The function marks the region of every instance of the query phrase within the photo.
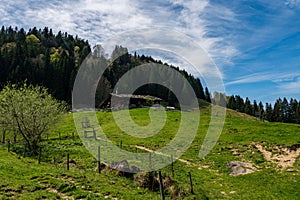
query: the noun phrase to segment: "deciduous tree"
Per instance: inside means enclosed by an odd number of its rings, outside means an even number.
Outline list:
[[[28,147],[28,149],[34,153],[37,153],[39,143],[43,137],[50,129],[56,125],[66,108],[64,103],[58,101],[48,94],[47,89],[39,86],[28,85],[25,83],[20,86],[10,84],[4,87],[4,88],[0,93],[0,121],[1,125],[7,129],[13,130],[17,130],[18,134],[21,134]]]

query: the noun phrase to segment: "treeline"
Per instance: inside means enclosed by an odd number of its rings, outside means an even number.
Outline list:
[[[253,104],[247,97],[244,101],[244,99],[237,95],[233,96],[228,97],[227,107],[231,109],[251,115],[259,118],[262,120],[266,120],[272,122],[276,122],[295,123],[299,124],[300,122],[300,102],[295,99],[291,98],[289,101],[285,98],[282,99],[280,98],[276,100],[273,107],[271,103],[267,103],[266,102],[265,107],[262,102],[257,103],[254,99]]]
[[[155,79],[154,76],[160,76],[162,82],[167,82],[173,80],[179,80],[178,75],[175,71],[179,72],[189,83],[193,89],[198,99],[210,100],[210,94],[207,88],[205,88],[205,93],[201,83],[200,79],[195,77],[184,70],[182,70],[177,67],[162,62],[162,61],[153,59],[151,56],[139,55],[135,53],[133,55],[129,53],[127,48],[120,46],[116,46],[111,55],[111,59],[104,58],[105,53],[103,48],[98,44],[94,49],[93,53],[94,57],[93,59],[103,60],[99,62],[106,62],[110,65],[104,73],[104,77],[100,81],[98,88],[98,92],[96,96],[96,104],[100,106],[102,101],[109,96],[109,93],[111,93],[117,82],[125,73],[137,66],[145,64],[152,64],[152,68],[158,67],[157,64],[166,68],[166,70],[161,70],[158,75],[156,70],[151,68],[143,72],[139,72],[139,75],[131,74],[130,80],[133,80],[132,83],[137,82],[133,79],[139,79],[144,72],[143,78],[147,78],[150,82]],[[178,106],[178,100],[173,92],[167,88],[157,84],[147,84],[137,89],[133,94],[148,95],[152,95],[160,98],[172,106]],[[184,84],[176,82],[178,83],[169,83],[169,85],[175,85],[180,92],[180,94],[184,94],[186,90],[186,86]],[[123,92],[122,88],[118,88],[118,93],[126,93],[126,88]],[[128,88],[134,88],[134,86],[127,85]],[[167,70],[167,68],[171,68],[175,70]],[[128,81],[129,85],[131,81]]]
[[[100,58],[101,62],[105,62],[111,65],[104,74],[104,78],[100,80],[97,92],[96,101],[98,106],[112,91],[116,83],[122,75],[132,68],[145,63],[156,63],[165,65],[167,67],[172,67],[181,73],[190,83],[199,99],[205,99],[210,101],[210,95],[208,89],[204,91],[200,79],[194,77],[185,71],[153,59],[151,56],[137,55],[138,54],[131,55],[126,48],[117,45],[113,52],[110,59],[106,58],[104,51],[100,46],[95,46],[92,52],[89,42],[60,31],[55,35],[52,30],[46,27],[42,29],[33,28],[26,31],[22,28],[21,29],[2,26],[0,33],[0,81],[1,87],[9,82],[14,83],[21,82],[25,80],[29,83],[46,87],[53,96],[59,100],[63,100],[70,104],[73,85],[78,69],[85,58],[91,53],[96,58]],[[148,93],[160,97],[172,105],[175,105],[177,101],[176,97],[167,89],[149,85],[136,91],[136,93],[141,94]],[[110,63],[112,59],[114,62]]]
[[[203,89],[200,79],[176,67],[155,59],[150,56],[130,54],[126,48],[117,45],[112,53],[111,58],[107,58],[103,48],[99,45],[94,47],[92,51],[90,45],[87,41],[63,32],[53,33],[52,29],[47,28],[41,29],[31,28],[27,32],[23,29],[2,26],[0,33],[0,86],[2,87],[9,82],[12,83],[18,83],[25,80],[29,83],[46,87],[55,98],[71,103],[71,95],[74,82],[78,69],[85,58],[92,52],[92,55],[95,59],[99,59],[109,65],[98,85],[96,96],[96,106],[100,106],[102,101],[107,98],[112,91],[118,80],[127,72],[134,67],[147,63],[160,64],[175,69],[186,78],[194,90],[197,97],[211,103],[221,105],[225,105],[227,99],[227,107],[268,121],[275,122],[300,123],[300,101],[293,99],[288,100],[285,98],[276,100],[275,104],[266,103],[264,107],[262,102],[257,103],[256,101],[251,102],[248,98],[244,99],[237,95],[229,97],[219,93],[215,93],[212,99],[208,88]],[[148,94],[159,97],[171,105],[177,106],[178,100],[174,94],[167,88],[154,84],[148,84],[135,91],[135,94]],[[181,84],[182,95],[185,91],[185,86]],[[176,75],[168,74],[169,78]]]
[[[91,51],[90,46],[88,42],[66,33],[59,32],[55,35],[52,30],[46,27],[43,30],[34,28],[30,29],[26,32],[23,28],[19,29],[10,27],[6,28],[3,25],[0,32],[0,82],[2,86],[8,82],[17,83],[25,80],[29,83],[46,87],[57,99],[64,100],[69,103],[71,102],[71,93],[73,84],[78,68],[83,60]]]

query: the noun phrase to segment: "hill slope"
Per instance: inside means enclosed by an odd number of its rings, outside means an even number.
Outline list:
[[[300,158],[295,153],[298,148],[300,131],[299,125],[263,122],[258,121],[254,118],[228,109],[226,120],[222,134],[213,150],[203,160],[199,159],[198,154],[210,121],[209,108],[203,108],[197,136],[191,146],[182,157],[174,162],[174,177],[179,199],[200,199],[204,198],[215,199],[297,199],[300,195]],[[2,146],[0,152],[0,164],[1,184],[0,197],[31,198],[69,198],[90,198],[145,199],[159,199],[159,192],[152,192],[147,189],[143,189],[133,184],[132,178],[126,178],[107,171],[97,174],[96,170],[97,162],[82,145],[78,137],[72,140],[71,133],[75,131],[72,115],[68,113],[60,126],[49,135],[49,139],[44,142],[42,164],[38,165],[36,160],[32,158],[22,158],[23,147],[14,144],[12,148],[20,154],[7,153],[6,146]],[[180,119],[180,112],[168,111],[166,125],[157,136],[145,139],[135,139],[119,130],[113,120],[111,112],[98,112],[97,115],[103,129],[110,140],[117,145],[122,140],[124,149],[135,152],[135,145],[145,147],[137,150],[142,153],[146,149],[156,150],[162,147],[172,139],[179,125]],[[230,176],[231,170],[225,165],[232,161],[240,161],[251,164],[257,171],[242,176]],[[132,117],[135,122],[142,125],[149,123],[148,109],[135,109],[130,111]],[[290,166],[281,165],[281,157],[294,153],[295,159]],[[65,162],[67,152],[76,164],[71,165],[71,169],[67,172]],[[189,181],[188,174],[189,170],[192,175],[194,194],[189,193]],[[171,165],[161,170],[163,174],[172,175]],[[173,194],[169,189],[166,193],[168,199]],[[267,154],[274,158],[269,161]],[[57,139],[60,134],[61,140]]]

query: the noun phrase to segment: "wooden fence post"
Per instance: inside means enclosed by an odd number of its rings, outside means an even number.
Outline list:
[[[174,166],[173,159],[173,155],[171,155],[171,164],[172,176],[174,179]]]
[[[9,139],[8,142],[8,152],[10,152],[10,144],[11,144]]]
[[[138,156],[137,153],[138,155],[138,150],[136,146],[135,148],[135,158],[136,160]]]
[[[100,144],[98,147],[98,173],[101,173],[101,159],[100,152],[101,154],[100,149]]]
[[[161,171],[159,171],[158,176],[159,174],[159,178],[160,192],[162,200],[165,200],[164,190],[162,178]]]
[[[14,144],[17,143],[17,134],[18,133],[14,132],[13,141],[14,139]]]
[[[192,195],[194,193],[193,189],[193,186],[191,172],[190,171],[188,172],[190,184],[190,191]]]
[[[4,145],[5,143],[5,141],[6,129],[3,128],[2,142]]]
[[[23,154],[23,158],[25,158],[26,154],[26,144],[24,144]]]
[[[151,152],[149,152],[149,169],[153,168],[152,167],[151,158]]]
[[[69,170],[69,152],[67,155],[67,170]]]
[[[42,163],[41,162],[42,149],[43,148],[39,147],[39,151],[38,160],[38,164]]]
[[[72,140],[74,140],[75,136],[74,137],[74,132],[72,132]]]
[[[122,149],[122,139],[120,142],[120,152]]]

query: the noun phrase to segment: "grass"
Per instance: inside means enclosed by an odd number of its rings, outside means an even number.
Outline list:
[[[63,164],[56,165],[45,162],[39,165],[36,160],[29,158],[20,158],[19,160],[17,155],[13,153],[2,150],[0,152],[0,173],[1,177],[0,188],[0,199],[7,199],[11,198],[22,199],[50,199],[65,198],[86,199],[100,199],[117,197],[120,199],[128,199],[141,198],[158,199],[159,196],[155,193],[149,193],[146,189],[138,188],[129,179],[109,173],[104,173],[98,174],[92,170],[89,166],[82,166],[73,166],[68,172]],[[73,157],[74,160],[79,157]]]
[[[210,120],[209,108],[201,108],[200,121],[196,137],[188,149],[181,158],[193,163],[191,166],[177,160],[174,164],[176,185],[181,191],[181,199],[297,199],[300,195],[300,158],[298,157],[293,167],[294,171],[281,170],[278,166],[267,161],[259,151],[252,144],[260,144],[271,149],[275,146],[289,147],[300,142],[300,125],[290,124],[262,122],[252,117],[230,110],[228,110],[226,119],[222,133],[216,145],[210,153],[202,160],[198,157],[199,151],[207,131]],[[159,192],[152,192],[147,189],[140,188],[133,184],[132,178],[128,178],[104,171],[100,174],[96,173],[97,162],[86,149],[77,135],[71,114],[67,114],[60,125],[52,131],[47,140],[42,143],[43,149],[42,162],[39,166],[35,157],[27,157],[23,158],[22,153],[23,149],[22,145],[12,145],[13,152],[7,152],[7,146],[0,147],[0,199],[16,198],[23,199],[55,199],[59,198],[96,199],[114,198],[123,199],[160,199]],[[166,123],[158,134],[148,138],[137,138],[123,132],[115,123],[111,112],[98,112],[97,117],[107,137],[117,146],[122,139],[123,149],[135,152],[135,145],[144,146],[154,150],[162,148],[174,138],[178,130],[181,116],[181,112],[168,111]],[[233,160],[249,162],[257,167],[258,171],[250,174],[234,177],[230,176],[230,170],[224,165]],[[145,126],[151,123],[147,109],[132,109],[129,114],[137,124]],[[67,172],[65,162],[67,152],[76,163],[70,166],[71,170]],[[194,188],[194,194],[190,194],[188,172],[191,171]],[[171,175],[171,165],[162,169],[162,173]],[[191,116],[190,124],[195,123],[192,117],[194,113],[187,113]],[[75,132],[75,140],[71,138],[71,132]],[[173,191],[166,191],[168,199]]]

